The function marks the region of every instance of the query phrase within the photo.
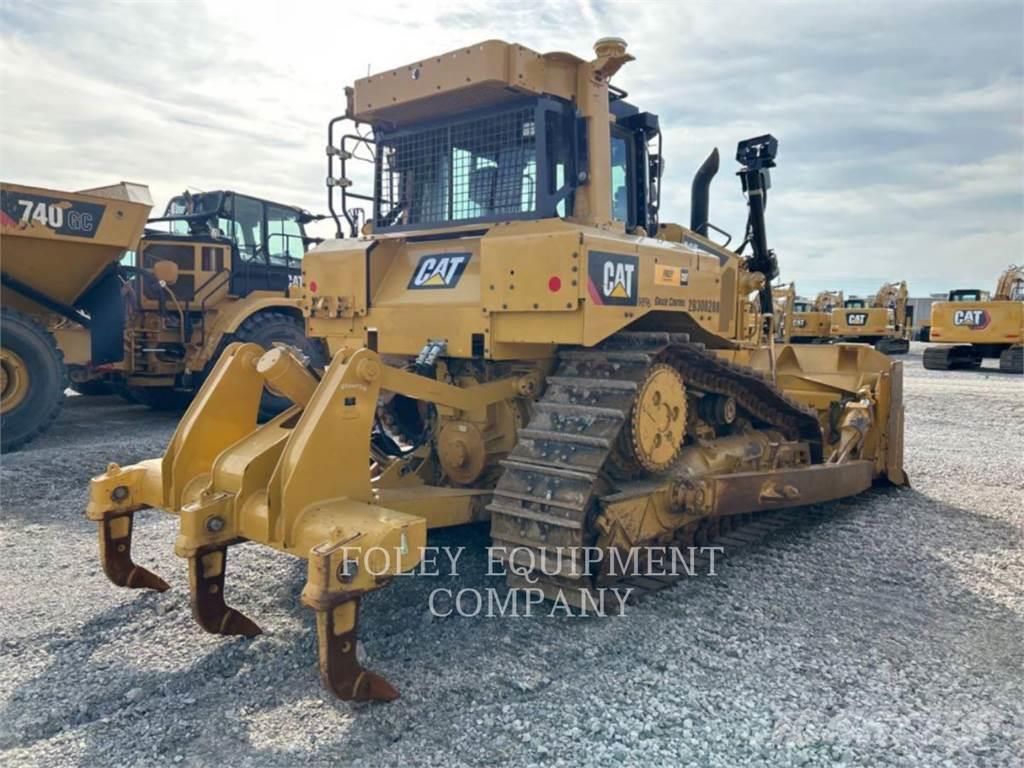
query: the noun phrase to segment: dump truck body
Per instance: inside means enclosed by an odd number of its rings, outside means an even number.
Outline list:
[[[68,379],[67,366],[87,364],[91,361],[114,365],[123,359],[124,311],[117,265],[125,251],[136,247],[153,203],[145,186],[125,183],[78,193],[3,183],[0,187],[0,249],[2,253],[0,300],[3,306],[4,338],[0,406],[3,428],[2,446],[5,451],[20,447],[47,429],[59,411]]]

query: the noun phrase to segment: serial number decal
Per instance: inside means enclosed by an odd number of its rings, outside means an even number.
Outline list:
[[[687,308],[690,311],[705,313],[720,313],[720,301],[716,300],[700,299],[688,299]]]
[[[87,202],[63,200],[58,198],[22,192],[4,191],[0,195],[0,223],[6,227],[25,229],[37,226],[44,227],[59,235],[93,238],[97,231],[107,206]]]

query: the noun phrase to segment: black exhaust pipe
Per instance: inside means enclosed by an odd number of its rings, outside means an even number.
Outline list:
[[[705,237],[708,233],[709,209],[709,188],[713,178],[719,170],[719,153],[716,146],[697,171],[692,182],[691,197],[691,220],[690,229]]]

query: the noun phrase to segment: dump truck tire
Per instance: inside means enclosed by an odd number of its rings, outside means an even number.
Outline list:
[[[244,321],[233,335],[234,340],[249,343],[255,343],[269,350],[275,343],[282,343],[297,348],[306,357],[313,368],[322,369],[326,366],[327,356],[322,345],[316,341],[306,337],[303,319],[286,313],[274,311],[265,311],[254,314]],[[291,405],[291,401],[265,390],[261,401],[259,417],[261,421],[269,420],[283,411]]]
[[[0,451],[5,453],[20,448],[48,429],[61,409],[68,380],[62,354],[57,347],[53,336],[31,317],[15,310],[4,308],[0,317],[2,329],[2,362],[0,376]]]

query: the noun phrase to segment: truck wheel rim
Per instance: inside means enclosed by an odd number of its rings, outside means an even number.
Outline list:
[[[21,357],[9,349],[3,349],[0,353],[0,413],[5,414],[17,407],[25,398],[28,393],[30,379],[28,369]]]

